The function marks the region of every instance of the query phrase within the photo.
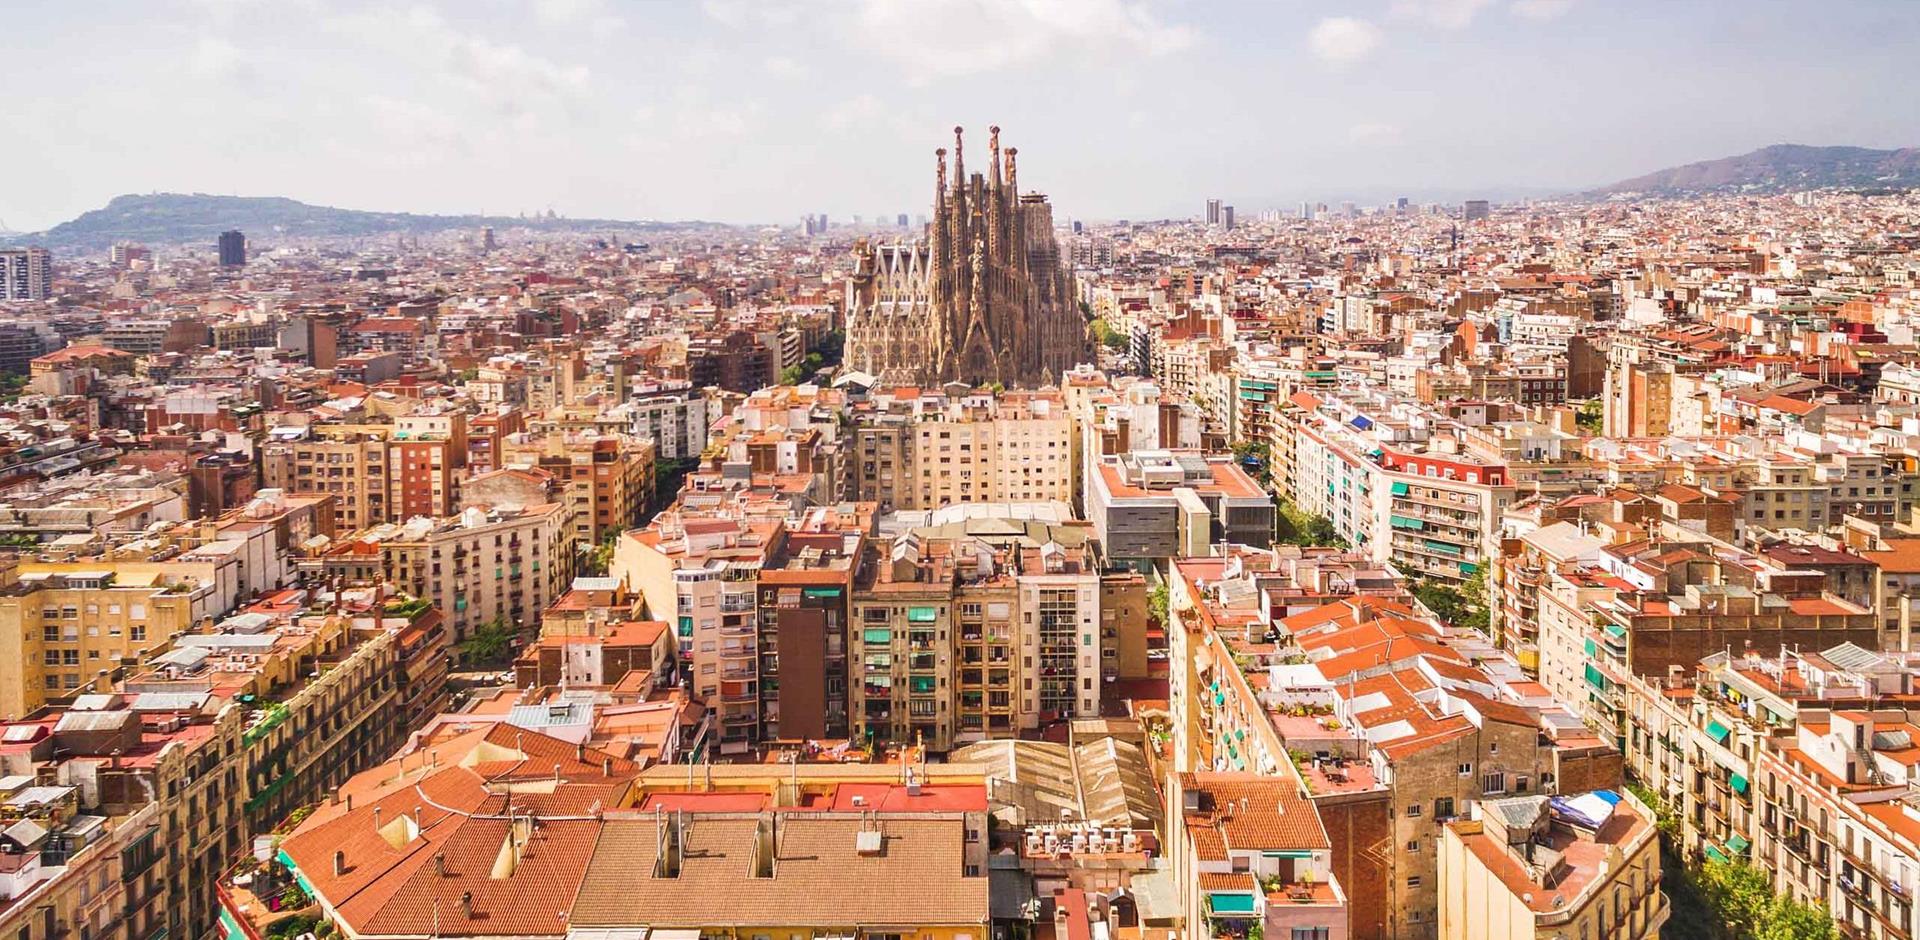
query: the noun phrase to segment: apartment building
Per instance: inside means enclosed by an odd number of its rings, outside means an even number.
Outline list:
[[[1101,619],[1102,579],[1094,565],[1095,549],[1085,525],[1008,521],[987,517],[946,521],[937,513],[931,526],[916,528],[874,548],[853,593],[851,716],[856,738],[923,745],[940,752],[987,737],[1003,737],[1065,719],[1098,716],[1107,673],[1117,675],[1121,648],[1144,643],[1144,638],[1121,638],[1122,622]]]
[[[1439,825],[1467,814],[1477,802],[1509,796],[1618,788],[1621,780],[1620,753],[1587,729],[1573,712],[1549,696],[1484,636],[1427,622],[1388,593],[1361,593],[1292,613],[1249,574],[1263,569],[1260,553],[1236,550],[1228,556],[1177,560],[1170,586],[1171,728],[1175,769],[1244,772],[1289,779],[1305,790],[1333,840],[1332,866],[1347,898],[1354,937],[1432,938],[1439,932]]]
[[[439,518],[414,517],[402,524],[387,523],[343,536],[297,564],[309,578],[344,578],[350,584],[385,583],[400,591],[428,600],[447,617],[454,643],[462,641],[476,628],[498,621],[521,626],[534,625],[540,611],[566,592],[577,561],[567,506],[555,503],[490,509],[471,505],[456,515]]]
[[[53,279],[51,253],[45,248],[30,247],[0,250],[0,301],[45,301],[51,299]]]
[[[1272,544],[1275,511],[1271,496],[1228,456],[1205,456],[1196,453],[1155,450],[1101,456],[1086,481],[1087,515],[1111,562],[1141,566],[1169,558],[1203,554],[1207,545],[1224,542],[1261,547]]]
[[[855,568],[864,555],[865,543],[862,533],[838,531],[821,512],[790,531],[760,573],[757,588],[759,662],[757,672],[762,741],[843,739],[850,736],[848,683],[850,606]],[[729,680],[722,679],[723,697]]]
[[[581,543],[596,544],[641,522],[641,514],[654,495],[655,449],[651,442],[626,436],[554,431],[543,435],[515,435],[506,439],[501,454],[505,465],[526,465],[549,473],[560,482],[572,517],[570,535]]]
[[[1625,685],[1629,676],[1665,677],[1673,670],[1687,670],[1711,652],[1730,649],[1825,648],[1848,642],[1872,648],[1881,635],[1874,612],[1825,591],[1825,577],[1816,571],[1777,568],[1758,557],[1703,537],[1688,541],[1642,540],[1618,546],[1582,548],[1589,561],[1574,561],[1545,572],[1538,605],[1540,680],[1561,701],[1585,703],[1584,717],[1625,749]]]
[[[1475,805],[1470,816],[1442,826],[1440,940],[1477,940],[1483,938],[1558,940],[1575,935],[1605,940],[1653,940],[1672,913],[1661,886],[1661,860],[1653,812],[1626,792],[1607,790],[1557,797],[1538,795],[1483,801]]]
[[[706,447],[712,417],[708,400],[696,391],[646,391],[613,408],[609,413],[616,416],[624,414],[629,423],[629,431],[634,437],[654,442],[656,456],[663,460],[680,460],[698,457]]]
[[[1346,895],[1333,871],[1332,844],[1311,804],[1293,780],[1247,773],[1194,772],[1171,774],[1167,791],[1168,858],[1180,893],[1185,937],[1203,940],[1226,936],[1264,936],[1346,940],[1350,936]]]
[[[625,532],[617,541],[609,574],[645,597],[648,610],[673,621],[682,680],[689,692],[715,712],[719,751],[724,754],[748,754],[761,738],[759,575],[784,542],[786,528],[782,519],[749,519],[681,512],[662,513],[648,529]]]
[[[943,392],[908,389],[875,389],[869,400],[854,409],[852,492],[857,500],[878,502],[891,509],[929,509],[960,502],[1070,501],[1073,495],[1072,422],[1059,392],[969,393],[955,397]]]
[[[16,580],[0,590],[0,675],[0,717],[22,719],[45,704],[105,688],[114,673],[165,647],[204,618],[224,610],[215,606],[213,585],[187,575],[163,573],[160,566],[103,563],[100,568],[53,572],[30,570],[8,572]]]
[[[270,430],[260,449],[261,476],[265,486],[300,495],[333,495],[339,524],[344,531],[355,531],[395,519],[389,473],[390,464],[388,443],[393,428],[382,425],[322,425],[311,427],[277,427]]]
[[[1685,676],[1632,679],[1626,687],[1629,714],[1628,761],[1634,775],[1679,817],[1678,848],[1692,858],[1744,859],[1769,874],[1778,893],[1830,910],[1846,936],[1883,937],[1910,936],[1917,926],[1911,900],[1920,874],[1920,809],[1912,805],[1911,711],[1913,666],[1907,654],[1879,654],[1847,642],[1827,649],[1710,654]]]

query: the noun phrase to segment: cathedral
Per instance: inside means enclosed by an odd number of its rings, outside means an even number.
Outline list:
[[[855,270],[848,283],[846,367],[876,375],[883,384],[929,384],[949,382],[1035,387],[1059,382],[1062,371],[1092,358],[1088,327],[1072,299],[1071,287],[1054,232],[1051,207],[1042,193],[1018,193],[1015,148],[1001,152],[998,126],[990,128],[988,172],[966,175],[961,148],[962,128],[956,127],[950,186],[947,150],[938,149],[934,213],[924,238],[902,244],[872,245],[863,240],[855,247]]]

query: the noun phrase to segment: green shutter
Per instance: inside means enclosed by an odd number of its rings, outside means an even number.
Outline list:
[[[1749,781],[1742,775],[1733,773],[1730,777],[1730,783],[1734,791],[1740,793],[1745,794],[1749,789]]]
[[[1408,484],[1403,482],[1395,482],[1391,484],[1390,493],[1396,496],[1405,496],[1409,495],[1410,489]]]
[[[910,607],[908,615],[909,622],[926,623],[935,621],[937,617],[937,609],[933,607]]]
[[[892,639],[892,631],[887,628],[869,628],[862,631],[862,638],[865,643],[883,645],[890,644]]]
[[[840,588],[836,587],[828,587],[824,588],[806,588],[802,590],[805,597],[814,598],[836,598],[840,597],[842,592]]]
[[[1708,734],[1715,742],[1724,744],[1730,735],[1730,729],[1716,721],[1711,721],[1706,729]]]

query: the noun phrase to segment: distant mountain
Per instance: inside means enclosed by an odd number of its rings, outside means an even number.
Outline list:
[[[1781,143],[1738,156],[1698,162],[1662,170],[1592,190],[1589,195],[1632,193],[1678,195],[1739,191],[1770,192],[1823,188],[1873,188],[1900,189],[1920,186],[1920,147],[1885,150],[1843,146],[1819,147]]]
[[[560,231],[621,229],[655,230],[682,226],[672,223],[466,215],[453,216],[364,211],[311,205],[283,197],[249,197],[197,194],[158,193],[117,196],[101,209],[88,211],[45,232],[15,236],[12,241],[76,248],[104,248],[122,240],[147,244],[204,243],[211,245],[221,231],[238,229],[262,241],[279,237],[351,237],[403,232],[422,233],[487,226]]]

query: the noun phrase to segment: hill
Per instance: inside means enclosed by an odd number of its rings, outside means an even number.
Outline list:
[[[1822,188],[1850,188],[1901,189],[1920,186],[1920,147],[1885,150],[1843,146],[1819,147],[1781,143],[1741,155],[1668,168],[1589,191],[1588,195],[1635,193],[1655,195],[1679,195],[1741,191],[1770,192]]]
[[[103,249],[120,240],[147,244],[212,243],[220,232],[237,228],[255,238],[348,237],[400,233],[426,233],[483,226],[527,228],[552,231],[606,230],[610,229],[653,230],[679,226],[659,222],[501,217],[473,215],[427,215],[356,210],[312,205],[282,197],[251,197],[196,194],[159,193],[117,196],[101,209],[91,210],[41,233],[18,236],[13,240],[58,247]]]

